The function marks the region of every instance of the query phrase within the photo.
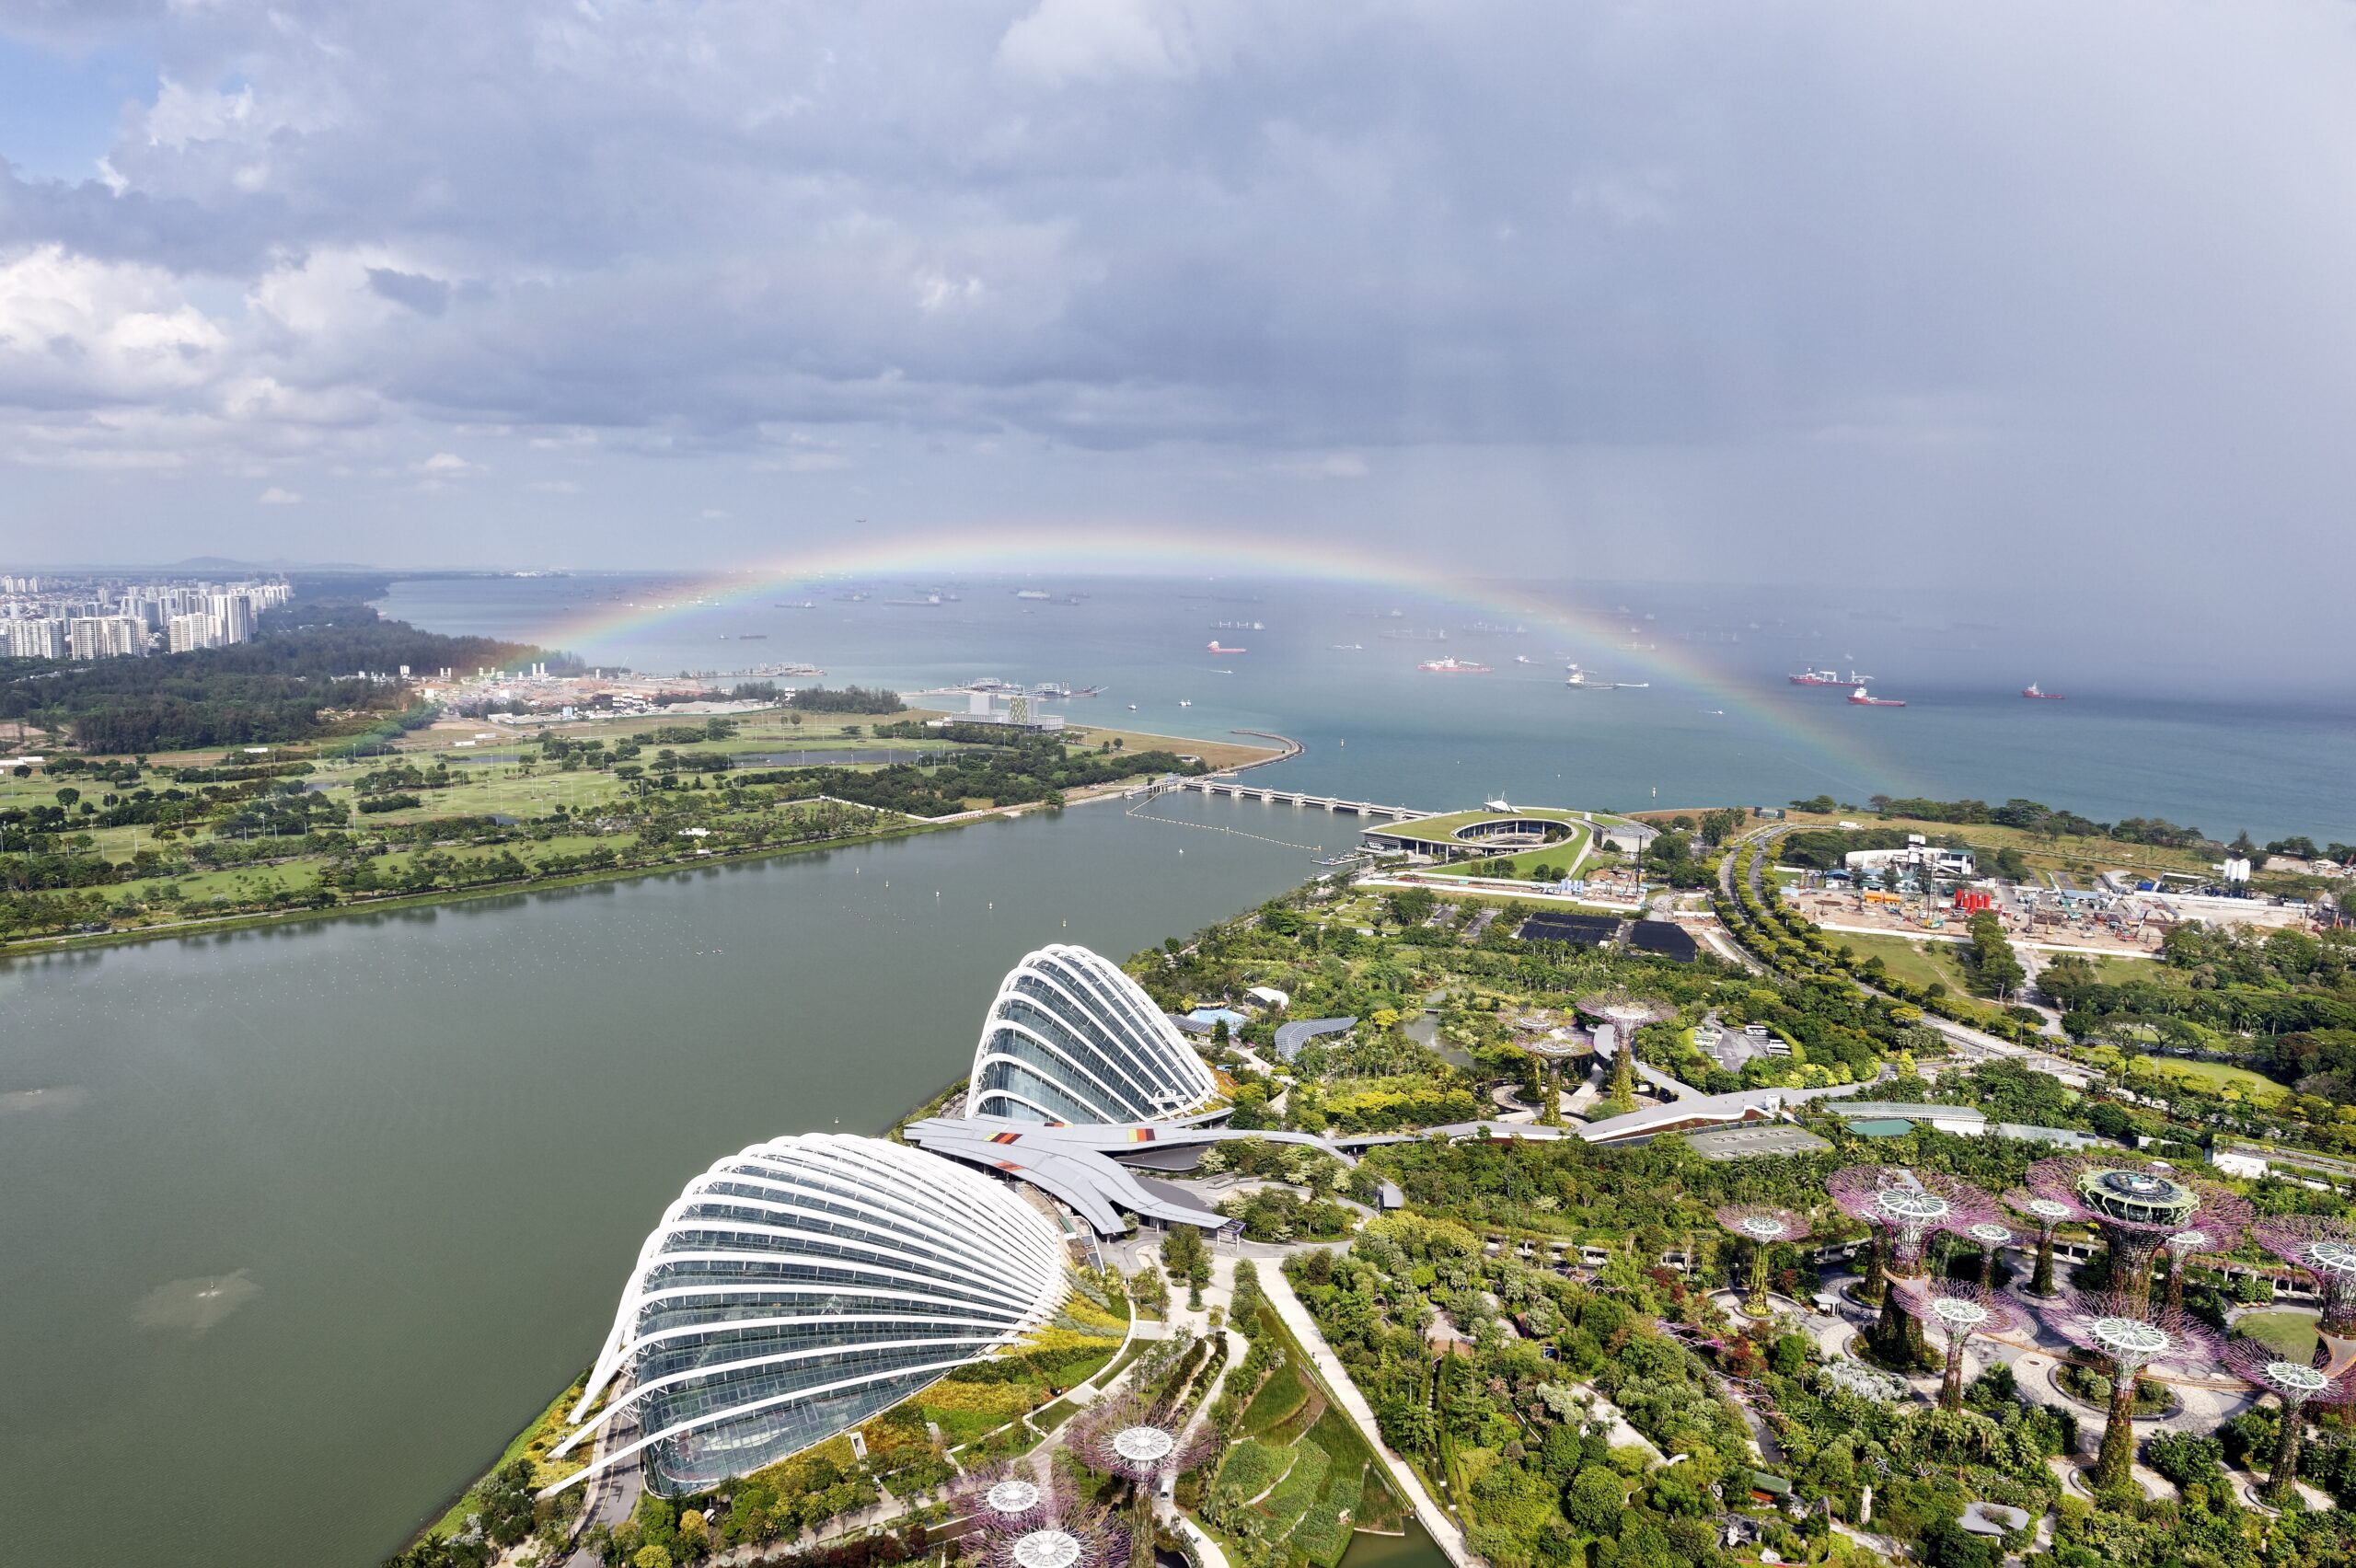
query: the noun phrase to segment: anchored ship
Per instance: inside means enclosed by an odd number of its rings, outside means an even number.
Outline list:
[[[1837,669],[1830,668],[1820,670],[1812,668],[1800,673],[1787,675],[1787,682],[1796,686],[1832,686],[1843,684]]]
[[[2044,700],[2064,700],[2062,694],[2049,693],[2042,691],[2038,684],[2033,682],[2021,691],[2020,695],[2023,698]]]
[[[1491,674],[1489,666],[1473,662],[1447,657],[1426,662],[1418,666],[1419,670],[1427,673],[1450,674]]]
[[[1865,686],[1860,685],[1854,689],[1847,699],[1851,704],[1864,706],[1903,707],[1907,704],[1901,699],[1893,699],[1873,697]]]
[[[1247,648],[1223,646],[1216,637],[1205,647],[1207,652],[1222,654],[1239,654],[1249,652]]]

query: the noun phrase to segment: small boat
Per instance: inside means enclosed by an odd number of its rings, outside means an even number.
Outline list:
[[[1127,705],[1127,710],[1134,712],[1138,710],[1138,704],[1131,703]]]
[[[2023,698],[2041,700],[2065,700],[2063,694],[2049,693],[2042,691],[2038,684],[2033,682],[2022,690],[2020,695]]]
[[[1190,708],[1192,704],[1190,699],[1179,699],[1178,706],[1182,708]]]

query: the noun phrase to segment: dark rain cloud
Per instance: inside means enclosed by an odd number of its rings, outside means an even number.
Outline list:
[[[982,5],[562,0],[361,6],[302,0],[97,6],[0,0],[0,29],[30,49],[118,49],[157,63],[155,92],[122,112],[102,178],[69,184],[0,170],[0,384],[42,418],[0,436],[0,459],[329,465],[388,474],[465,440],[691,455],[761,455],[787,427],[856,433],[960,454],[989,443],[994,480],[1056,452],[1134,455],[1157,482],[1187,462],[1221,476],[1380,473],[1383,455],[1501,450],[1665,465],[1656,492],[1697,541],[1728,512],[1875,514],[1912,486],[1925,516],[2101,502],[2215,511],[2238,495],[2284,527],[2350,476],[2329,410],[2356,398],[2356,327],[2341,300],[2356,264],[2356,42],[2347,9],[2319,3],[1750,6],[1669,0],[1564,6],[1396,1],[1269,7],[1211,0],[1006,0]],[[85,352],[83,369],[6,362],[36,335]],[[74,400],[143,416],[66,422]],[[1277,507],[1226,478],[1220,505]]]

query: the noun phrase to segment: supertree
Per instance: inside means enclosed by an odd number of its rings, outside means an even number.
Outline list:
[[[1809,1233],[1807,1220],[1787,1210],[1762,1205],[1731,1205],[1719,1208],[1715,1215],[1721,1227],[1752,1245],[1750,1288],[1742,1310],[1753,1318],[1768,1316],[1767,1296],[1769,1250],[1776,1243],[1800,1240]]]
[[[2107,1367],[2111,1384],[2108,1419],[2094,1474],[2096,1486],[2106,1490],[2128,1484],[2135,1449],[2131,1422],[2136,1381],[2143,1368],[2163,1363],[2182,1367],[2212,1363],[2223,1353],[2211,1330],[2187,1315],[2115,1292],[2103,1294],[2073,1293],[2047,1313],[2047,1322]]]
[[[987,1539],[980,1555],[989,1568],[1126,1568],[1131,1560],[1130,1534],[1125,1525],[1106,1513],[1086,1516],[1069,1516],[1020,1533]]]
[[[1072,1423],[1068,1446],[1089,1468],[1135,1482],[1142,1492],[1157,1485],[1164,1475],[1184,1474],[1207,1463],[1218,1451],[1218,1437],[1207,1423],[1196,1423],[1188,1429],[1180,1416],[1159,1410],[1133,1393],[1103,1401]]]
[[[2196,1255],[2230,1253],[2239,1246],[2246,1236],[2249,1215],[2235,1215],[2233,1205],[2247,1210],[2246,1201],[2227,1193],[2230,1203],[2220,1202],[2212,1214],[2211,1205],[2204,1202],[2200,1224],[2167,1237],[2163,1245],[2168,1260],[2165,1303],[2171,1309],[2181,1309],[2188,1265]]]
[[[2055,1295],[2052,1246],[2055,1231],[2060,1224],[2070,1221],[2083,1221],[2090,1217],[2085,1208],[2075,1201],[2016,1189],[2004,1193],[2004,1203],[2036,1224],[2038,1240],[2029,1290],[2037,1296],[2050,1297]]]
[[[2255,1340],[2235,1339],[2225,1345],[2225,1364],[2239,1377],[2260,1391],[2275,1393],[2281,1403],[2281,1424],[2273,1462],[2261,1495],[2277,1505],[2288,1500],[2293,1492],[2304,1421],[2303,1407],[2315,1399],[2335,1397],[2345,1390],[2346,1379],[2303,1362],[2283,1359],[2279,1353]]]
[[[1879,1264],[1894,1279],[1912,1279],[1925,1273],[1925,1250],[1930,1238],[1940,1232],[1964,1232],[1972,1225],[1993,1220],[1995,1200],[1974,1186],[1941,1173],[1916,1173],[1899,1167],[1872,1165],[1847,1168],[1833,1173],[1827,1185],[1831,1197],[1845,1213],[1874,1227],[1880,1239]],[[1920,1329],[1891,1295],[1885,1292],[1880,1320],[1874,1332],[1873,1344],[1886,1358],[1912,1360],[1921,1348]]]
[[[2003,1295],[1983,1285],[1926,1280],[1903,1282],[1893,1289],[1906,1310],[1944,1342],[1944,1371],[1938,1403],[1950,1412],[1961,1408],[1967,1347],[1973,1335],[2012,1332],[2024,1325],[2025,1314]]]
[[[1992,1290],[1998,1284],[1997,1273],[2003,1249],[2017,1239],[2015,1232],[1998,1219],[1992,1218],[1976,1222],[1965,1228],[1959,1234],[1978,1247],[1981,1256],[1979,1277],[1981,1283]]]
[[[956,1513],[989,1537],[1019,1536],[1050,1524],[1072,1510],[1068,1485],[1060,1471],[1051,1470],[1049,1483],[1043,1485],[1029,1467],[1003,1461],[967,1471],[959,1487],[953,1504]]]
[[[2102,1231],[2108,1250],[2111,1289],[2133,1301],[2148,1301],[2154,1257],[2170,1236],[2186,1229],[2207,1228],[2203,1208],[2212,1203],[2228,1207],[2229,1192],[2208,1182],[2197,1183],[2158,1168],[2132,1166],[2084,1156],[2062,1156],[2038,1161],[2029,1167],[2026,1182],[2031,1192],[2050,1201],[2075,1203]]]
[[[2271,1216],[2257,1221],[2252,1229],[2261,1247],[2315,1278],[2322,1298],[2321,1331],[2343,1338],[2356,1332],[2356,1225],[2318,1216]]]

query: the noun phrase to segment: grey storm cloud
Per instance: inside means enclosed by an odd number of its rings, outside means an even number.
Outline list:
[[[294,0],[78,6],[0,0],[0,29],[38,49],[135,48],[157,62],[156,91],[124,108],[101,171],[67,183],[0,169],[0,461],[334,463],[392,474],[459,436],[572,452],[761,455],[789,428],[860,440],[960,452],[1144,454],[1160,479],[1178,451],[1217,475],[1381,474],[1384,454],[1680,455],[1723,473],[1719,492],[1683,471],[1662,483],[1696,517],[1778,481],[1788,511],[1877,510],[1911,478],[1994,509],[2122,485],[2141,506],[2250,489],[2290,514],[2348,478],[2333,427],[2356,391],[2356,15],[2342,5],[2124,0],[1882,6],[1616,0],[1579,7],[1380,0],[1267,7],[1227,0],[1001,0],[996,4],[548,0],[370,7]]]

